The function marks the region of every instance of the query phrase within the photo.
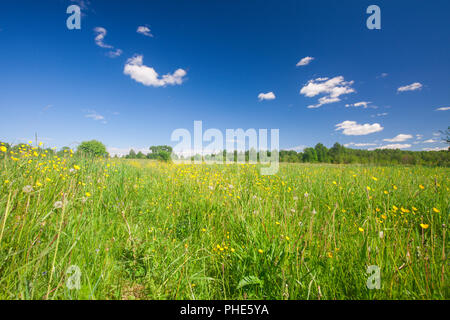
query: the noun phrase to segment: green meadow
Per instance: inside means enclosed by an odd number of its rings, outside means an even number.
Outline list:
[[[81,158],[67,151],[65,156],[33,153],[32,149],[23,149],[15,156],[0,159],[0,299],[327,299],[449,299],[448,244],[450,169],[444,167],[281,164],[277,175],[261,176],[258,166],[246,164],[218,165],[181,165],[148,160],[106,160]],[[374,265],[380,274],[367,272]],[[379,288],[369,287],[379,279]]]

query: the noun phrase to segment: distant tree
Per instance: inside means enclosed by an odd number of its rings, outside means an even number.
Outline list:
[[[136,157],[136,152],[132,149],[130,149],[129,153],[126,157],[126,158],[131,159],[135,159]]]
[[[441,139],[446,142],[449,146],[449,151],[450,149],[450,125],[444,133],[444,131],[440,131],[440,132],[444,137]]]
[[[77,153],[80,154],[88,156],[97,157],[105,157],[109,156],[109,155],[104,144],[96,140],[92,140],[90,141],[85,141],[80,144],[77,149]]]
[[[317,162],[318,160],[316,150],[313,148],[305,148],[303,152],[303,161],[306,162]]]
[[[163,145],[160,145],[156,146],[152,146],[149,148],[151,152],[157,154],[161,152],[166,152],[170,154],[171,154],[173,150],[171,146]]]
[[[140,150],[136,155],[136,159],[145,159],[146,157],[145,153],[144,155]]]
[[[318,143],[315,147],[314,149],[315,149],[317,156],[317,160],[320,162],[329,162],[328,151],[328,150],[322,143]]]
[[[147,158],[152,159],[164,161],[169,161],[171,158],[172,151],[172,147],[165,145],[160,145],[158,146],[152,146],[149,148],[151,152],[147,154]]]

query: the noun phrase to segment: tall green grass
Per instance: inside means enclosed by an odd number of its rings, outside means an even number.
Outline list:
[[[257,167],[250,165],[178,165],[147,161],[112,161],[28,156],[15,161],[9,158],[0,161],[0,298],[5,299],[449,299],[448,257],[449,168],[350,166],[283,164],[276,176],[261,176]],[[381,286],[379,290],[366,288],[369,265],[377,265],[381,271]],[[66,272],[73,264],[81,270],[80,289],[70,289],[66,284],[75,274]]]

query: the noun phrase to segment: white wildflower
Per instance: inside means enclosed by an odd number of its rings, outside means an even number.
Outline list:
[[[57,209],[62,208],[63,206],[63,202],[61,201],[56,201],[54,204],[54,208]]]
[[[33,187],[29,185],[26,186],[22,188],[24,189],[22,189],[24,193],[29,193],[33,191]]]

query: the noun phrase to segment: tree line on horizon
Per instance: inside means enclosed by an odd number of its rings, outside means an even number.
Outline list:
[[[447,150],[435,151],[408,151],[396,149],[382,149],[368,150],[348,148],[336,142],[330,149],[320,143],[313,147],[305,148],[301,153],[294,150],[279,150],[279,161],[290,163],[319,163],[342,164],[368,164],[389,165],[393,164],[416,165],[450,166],[450,146]],[[243,152],[236,151],[232,152],[223,151],[217,154],[210,154],[202,156],[198,154],[193,156],[185,157],[175,155],[171,146],[163,145],[151,146],[147,155],[141,151],[136,153],[132,148],[123,158],[130,159],[150,159],[169,162],[172,158],[177,159],[204,160],[212,160],[220,155],[225,159],[232,159],[236,161],[243,158],[248,163],[251,153],[260,161],[260,156],[254,149]],[[51,155],[57,155],[61,157],[71,153],[76,155],[98,157],[106,158],[110,156],[105,145],[99,141],[95,140],[82,142],[77,148],[75,153],[68,147],[63,147],[59,151],[49,148],[43,149],[37,148],[39,152],[44,152]],[[19,144],[13,146],[4,142],[0,142],[1,145],[5,147],[7,151],[0,153],[0,158],[4,158],[8,151],[19,153],[21,148],[31,148],[31,145]],[[267,152],[267,156],[271,157],[271,152]],[[448,136],[446,142],[449,143]]]
[[[435,151],[408,151],[396,149],[385,149],[365,150],[348,148],[336,142],[330,149],[320,143],[313,147],[305,148],[301,153],[293,150],[279,150],[279,161],[291,163],[319,163],[342,164],[373,164],[388,165],[393,164],[422,165],[450,166],[450,154],[449,150]],[[254,152],[259,162],[260,157],[258,153],[254,150],[228,152],[225,150],[217,154],[210,154],[202,156],[199,154],[187,157],[172,155],[176,159],[204,160],[207,161],[216,158],[221,155],[223,159],[232,159],[236,161],[243,158],[247,163],[250,158],[250,154]],[[128,159],[154,159],[168,161],[172,152],[172,148],[168,146],[151,146],[150,153],[145,154],[140,150],[137,154],[134,150],[130,150],[129,154],[124,157]],[[267,156],[271,157],[271,152],[267,152]]]

